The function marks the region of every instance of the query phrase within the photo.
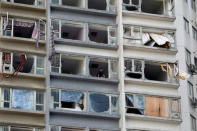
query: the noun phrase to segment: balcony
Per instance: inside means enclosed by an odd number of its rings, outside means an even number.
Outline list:
[[[64,20],[53,19],[52,21],[53,31],[55,34],[55,41],[57,41],[56,43],[60,42],[61,44],[61,40],[59,39],[62,39],[62,43],[67,43],[67,44],[71,43],[75,45],[83,46],[87,46],[96,47],[100,46],[111,48],[116,48],[117,47],[117,43],[116,36],[117,36],[116,32],[116,28],[115,26],[111,26],[95,24],[81,23],[72,21],[68,21]]]
[[[15,18],[2,17],[2,26],[1,24],[2,29],[1,36],[2,36],[6,38],[8,37],[13,39],[31,41],[35,41],[35,39],[41,40],[40,41],[40,43],[44,43],[44,42],[46,39],[46,26],[44,21],[42,20],[35,21],[31,20],[27,20]],[[36,38],[34,37],[37,36]]]
[[[2,0],[2,1],[11,3],[16,4],[20,4],[32,6],[37,7],[41,7],[41,8],[45,7],[45,0]]]
[[[114,115],[118,115],[119,113],[119,99],[117,95],[100,93],[88,92],[84,92],[59,89],[51,89],[51,102],[50,106],[52,110],[53,109],[64,111],[74,111],[83,112],[87,114],[99,114]]]
[[[173,0],[123,0],[123,11],[135,13],[137,13],[149,15],[162,16],[173,17],[174,15],[174,4]]]
[[[87,56],[89,57],[72,55],[64,54],[57,54],[52,58],[51,71],[51,72],[63,74],[67,74],[71,76],[80,76],[86,78],[93,78],[103,80],[107,79],[112,80],[118,80],[118,74],[117,69],[118,64],[116,59],[104,58],[93,57]]]
[[[146,47],[154,49],[159,49],[165,51],[176,51],[176,44],[175,35],[175,31],[171,30],[165,30],[152,28],[135,26],[124,25],[124,34],[123,38],[124,42],[124,45],[128,46],[143,47],[147,48]]]
[[[116,0],[98,0],[100,1],[96,0],[52,0],[52,4],[57,5],[65,6],[70,7],[78,8],[94,11],[103,11],[111,13],[115,13],[116,9]],[[86,4],[87,2],[87,6]]]
[[[177,76],[177,72],[175,71],[176,65],[174,64],[164,64],[166,66],[162,66],[163,64],[163,63],[149,61],[133,59],[126,58],[124,63],[125,65],[125,79],[132,79],[132,80],[136,79],[154,83],[157,82],[169,84],[178,84],[179,82]]]
[[[125,97],[126,101],[126,111],[127,115],[128,115],[132,114],[140,117],[141,116],[146,116],[147,118],[149,117],[156,118],[161,119],[159,118],[164,118],[167,120],[175,120],[179,121],[181,120],[180,103],[180,99],[178,98],[170,98],[166,97],[152,96],[137,94],[129,94],[127,93]]]

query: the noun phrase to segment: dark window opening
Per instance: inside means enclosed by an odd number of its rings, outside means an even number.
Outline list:
[[[91,59],[93,60],[90,60],[89,67],[89,71],[91,76],[96,77],[103,77],[108,78],[108,63],[104,61],[100,60],[100,61],[95,59]]]
[[[62,5],[70,6],[77,7],[82,7],[80,8],[84,7],[84,0],[62,0]]]
[[[107,9],[107,5],[106,0],[88,0],[88,8],[91,9],[102,10],[106,10]]]
[[[35,0],[14,0],[14,3],[18,3],[22,4],[33,5],[35,4]]]
[[[61,37],[65,39],[78,40],[82,40],[83,42],[84,38],[84,28],[82,26],[78,25],[66,24],[62,24],[61,31],[62,31],[61,36]]]
[[[108,42],[108,34],[107,27],[102,28],[104,27],[89,26],[89,33],[88,37],[89,35],[89,40],[95,42],[99,43],[103,43],[107,44]]]
[[[128,72],[130,73],[126,73],[127,76],[131,78],[140,79],[142,78],[142,74],[138,73],[134,73]]]
[[[13,64],[14,70],[18,70],[18,71],[24,73],[32,73],[33,70],[34,60],[33,56],[26,56],[26,60],[23,66],[21,66],[23,67],[19,69],[22,69],[20,70],[17,69],[20,67],[21,63],[21,55],[17,54],[13,54]]]
[[[144,74],[145,74],[145,78],[149,80],[163,81],[167,81],[167,73],[163,71],[162,70],[160,64],[156,64],[148,63],[146,61],[145,65]]]
[[[126,10],[131,11],[138,11],[139,7],[139,0],[132,0],[130,4],[130,0],[123,0],[123,4],[127,4],[123,6]]]
[[[86,73],[85,72],[85,60],[84,62],[83,58],[75,57],[63,56],[62,54],[61,62],[62,66],[61,69],[61,73],[70,74],[74,74],[78,75]]]
[[[162,0],[161,1],[157,0],[143,0],[142,3],[141,8],[142,12],[154,14],[164,14],[164,9],[163,4],[164,4]]]
[[[15,21],[14,24],[13,36],[18,37],[27,38],[31,38],[32,37],[32,33],[34,28],[34,24],[32,23],[17,21]]]

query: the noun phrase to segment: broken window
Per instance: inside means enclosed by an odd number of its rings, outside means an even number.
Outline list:
[[[108,4],[106,0],[88,0],[88,9],[92,9],[101,10],[107,10],[107,4]]]
[[[173,0],[123,0],[123,10],[138,12],[142,12],[146,13],[162,15],[167,15],[171,16],[174,9],[173,8]]]
[[[144,73],[145,79],[159,81],[168,81],[168,77],[167,72],[162,71],[161,66],[159,63],[154,63],[146,61],[145,60],[145,64]]]
[[[127,94],[125,100],[126,98],[126,112],[129,113],[135,114],[144,115],[145,108],[144,105],[145,101],[144,103],[144,96],[140,95],[133,95]]]
[[[27,54],[17,53],[3,52],[1,53],[2,61],[2,72],[9,73],[14,73],[11,75],[15,75],[18,72],[25,73],[29,73],[42,75],[46,72],[44,70],[45,64],[45,60],[43,56],[35,56]]]
[[[86,62],[85,61],[85,57],[81,56],[75,56],[61,55],[61,73],[70,74],[80,75],[84,75],[85,73],[86,67],[85,69],[86,65],[85,67]]]
[[[36,26],[36,24],[40,23],[40,25],[38,27],[40,31],[40,40],[45,40],[45,22],[36,22],[35,24],[35,21],[21,20],[22,19],[10,18],[2,17],[3,21],[2,25],[3,35],[6,36],[16,37],[25,38],[32,38],[33,30],[34,30],[34,26]]]
[[[172,83],[176,82],[176,78],[172,77],[175,76],[174,69],[175,71],[174,64],[167,64],[168,66],[163,67],[161,63],[154,62],[150,61],[146,61],[133,59],[125,58],[124,64],[125,66],[125,75],[127,78],[142,79],[148,80],[161,81],[172,82]],[[166,65],[165,63],[164,65]]]
[[[44,109],[44,93],[41,91],[26,90],[20,89],[1,88],[0,88],[0,93],[1,107],[8,108],[17,109],[30,110],[43,111]],[[36,99],[36,103],[35,104],[34,99]]]
[[[97,58],[91,58],[89,64],[89,72],[91,76],[96,77],[101,77],[108,78],[108,63],[107,59]]]
[[[167,98],[161,97],[147,96],[136,94],[126,94],[126,112],[129,113],[141,115],[154,116],[158,117],[162,117],[180,119],[180,111],[179,100],[174,98]]]
[[[44,0],[27,0],[29,1],[25,0],[5,0],[3,1],[17,3],[22,4],[31,5],[44,7],[45,4]]]
[[[61,0],[62,4],[62,5],[69,6],[77,7],[84,8],[85,6],[85,0]]]
[[[129,77],[138,79],[142,79],[143,76],[142,71],[142,61],[140,60],[131,59],[127,59],[124,61],[125,67],[125,75]]]
[[[83,93],[82,92],[68,91],[62,90],[61,93],[61,108],[66,108],[75,110],[80,111],[84,110],[84,97],[85,97]]]
[[[97,25],[93,24],[89,24],[88,26],[89,28],[89,32],[88,36],[90,41],[98,43],[102,43],[106,44],[115,45],[116,43],[116,28],[111,26]]]
[[[43,131],[43,129],[39,128],[28,127],[22,126],[10,126],[4,125],[0,125],[0,131]]]
[[[171,48],[175,48],[175,33],[174,31],[166,30],[157,29],[134,26],[131,26],[125,25],[123,29],[124,29],[124,44],[129,45],[139,45],[155,47],[163,48],[167,48],[167,49]]]
[[[52,129],[49,131],[85,131],[85,129],[79,128],[75,128],[71,127],[73,128],[69,127],[64,127],[52,125],[50,129]]]
[[[85,29],[83,24],[76,23],[63,20],[61,20],[61,38],[75,40],[79,40],[84,41],[85,39]]]

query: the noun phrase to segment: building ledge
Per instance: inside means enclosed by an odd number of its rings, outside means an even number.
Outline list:
[[[0,112],[3,113],[1,112],[10,113],[14,113],[21,114],[25,114],[29,115],[27,114],[32,115],[39,115],[44,116],[45,114],[45,112],[43,111],[36,111],[24,110],[16,109],[4,108],[0,108]]]
[[[66,74],[54,73],[50,73],[51,77],[54,78],[69,79],[67,78],[72,79],[84,80],[89,81],[98,81],[108,83],[113,83],[117,84],[120,82],[118,80],[107,78],[101,78],[88,76],[84,75],[80,75]]]
[[[118,48],[118,46],[116,45],[111,45],[102,43],[90,42],[92,41],[86,42],[88,41],[73,40],[58,38],[59,39],[55,39],[55,44],[60,44],[71,45],[75,46],[88,47],[93,48],[104,49],[117,50]]]
[[[167,87],[174,88],[178,89],[179,88],[179,84],[175,83],[172,83],[160,81],[146,80],[139,79],[129,78],[125,78],[125,82],[127,82],[133,84],[141,85],[145,85],[148,86],[146,85],[152,86]]]
[[[178,51],[177,49],[168,49],[164,48],[152,47],[147,46],[135,45],[124,44],[124,48],[127,49],[131,49],[143,51],[148,51],[152,53],[152,52],[159,53],[163,53],[167,54],[176,55]]]
[[[88,117],[101,118],[99,117],[103,118],[118,119],[120,119],[120,115],[112,115],[105,113],[96,113],[92,112],[78,111],[74,111],[63,109],[50,109],[51,114],[52,113],[64,114],[67,115],[65,114],[70,114],[80,116],[78,115],[86,117],[90,116]]]
[[[36,47],[36,41],[34,39],[28,38],[15,37],[5,36],[0,36],[0,40],[1,40],[9,41],[14,42],[12,41],[17,42],[15,41],[20,42],[25,42],[33,44],[35,44]],[[41,40],[40,39],[39,44],[45,45],[46,43],[46,41],[45,40]]]
[[[139,12],[136,12],[128,11],[123,10],[122,13],[123,11],[123,16],[134,17],[143,18],[147,19],[156,20],[166,21],[173,22],[176,18],[176,17],[164,15],[160,15],[154,14],[140,12],[142,13]]]
[[[46,7],[40,7],[32,5],[22,4],[18,3],[14,3],[2,1],[1,3],[2,9],[5,5],[5,7],[17,8],[22,10],[26,10],[31,9],[33,11],[37,10],[40,11],[45,11],[46,9]]]
[[[180,119],[166,118],[162,117],[148,116],[143,115],[129,114],[127,112],[126,117],[126,118],[130,119],[145,120],[155,121],[158,122],[158,121],[161,122],[168,122],[172,123],[179,124],[183,121]]]
[[[77,7],[66,6],[62,5],[51,4],[51,8],[54,9],[67,12],[68,11],[77,12],[77,13],[81,12],[79,13],[84,13],[92,15],[106,16],[111,17],[116,17],[116,12],[112,13],[114,12],[105,11],[103,10],[89,9]]]

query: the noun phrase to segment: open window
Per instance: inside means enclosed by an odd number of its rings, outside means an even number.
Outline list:
[[[85,74],[86,66],[86,62],[85,57],[79,56],[75,56],[61,55],[61,73],[70,74],[79,75],[83,75]]]
[[[61,20],[61,38],[75,40],[79,40],[84,41],[85,39],[85,29],[83,24],[72,23],[67,21]]]
[[[170,49],[171,48],[176,48],[175,41],[175,32],[170,30],[164,30],[151,28],[145,27],[131,26],[125,25],[123,29],[124,29],[124,44],[129,45],[138,45],[154,47]]]
[[[142,3],[141,8],[142,12],[154,14],[160,14],[160,15],[164,14],[164,0],[143,0]]]
[[[127,94],[125,100],[126,98],[126,113],[130,113],[134,114],[143,115],[145,114],[145,109],[144,104],[145,106],[145,101],[144,96],[140,95],[133,95]]]
[[[92,9],[101,10],[107,10],[107,1],[105,0],[88,0],[88,9]]]
[[[70,6],[82,8],[85,8],[85,0],[61,0],[62,4],[62,5],[66,6]]]
[[[99,58],[90,58],[89,67],[89,72],[91,76],[96,77],[100,77],[107,78],[109,77],[108,73],[109,75],[108,67],[109,69],[108,61],[107,59]]]
[[[45,4],[44,0],[3,0],[7,2],[11,2],[16,3],[29,5],[38,6],[44,7],[45,5]]]
[[[162,71],[161,67],[159,63],[154,63],[146,61],[145,64],[144,72],[145,78],[145,79],[159,81],[168,81],[168,76],[167,72]]]

